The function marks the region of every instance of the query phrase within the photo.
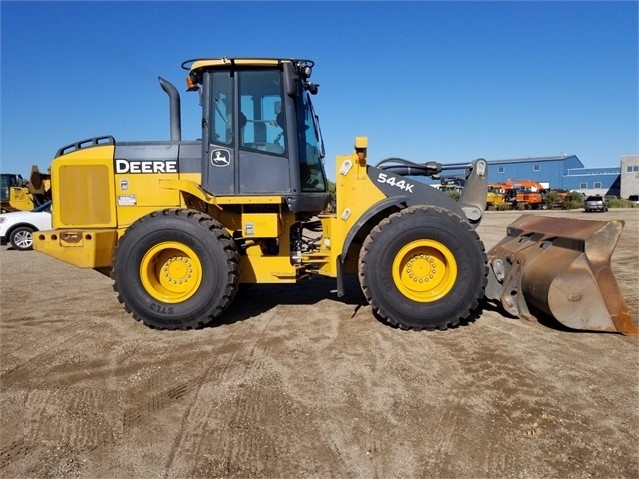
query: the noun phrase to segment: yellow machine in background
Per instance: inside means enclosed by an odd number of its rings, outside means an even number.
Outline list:
[[[7,175],[3,174],[2,197],[2,212],[21,211],[30,211],[45,203],[51,199],[51,184],[50,175],[42,173],[38,169],[37,165],[33,165],[28,183],[24,181],[17,175]]]
[[[328,203],[328,184],[323,165],[324,149],[318,118],[310,99],[319,89],[310,79],[314,62],[297,59],[214,58],[184,61],[188,90],[200,92],[202,135],[200,141],[181,140],[179,96],[174,86],[160,78],[160,84],[170,99],[171,139],[163,142],[120,142],[107,135],[62,147],[51,165],[54,230],[38,233],[34,239],[34,249],[81,267],[93,268],[111,276],[120,301],[135,318],[152,327],[166,329],[198,328],[221,317],[235,296],[241,283],[293,283],[315,275],[336,278],[338,295],[343,295],[345,275],[357,275],[364,294],[378,316],[405,329],[444,329],[468,318],[483,299],[488,284],[491,299],[507,301],[519,290],[524,274],[515,270],[509,248],[488,257],[474,227],[481,221],[486,204],[486,160],[480,159],[467,163],[464,187],[458,202],[415,178],[438,175],[449,168],[437,162],[417,163],[392,157],[369,166],[367,138],[356,138],[353,153],[336,158],[336,203],[333,214],[324,214]],[[594,327],[632,333],[631,327],[603,326],[599,320]],[[509,308],[509,313],[530,316],[530,309]],[[581,328],[589,329],[587,317]]]
[[[15,211],[15,209],[11,207],[9,203],[10,193],[11,188],[19,187],[23,187],[25,183],[21,175],[17,174],[2,173],[0,176],[0,213]]]
[[[501,209],[506,202],[505,199],[506,189],[504,184],[498,183],[488,184],[488,188],[486,200],[486,209]]]

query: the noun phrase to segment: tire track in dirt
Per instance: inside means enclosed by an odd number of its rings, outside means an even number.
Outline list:
[[[507,465],[513,450],[509,445],[519,443],[525,439],[524,430],[527,412],[541,411],[544,407],[544,391],[537,391],[538,385],[517,363],[512,364],[507,356],[493,350],[485,350],[482,345],[470,341],[456,342],[438,338],[438,346],[449,348],[451,358],[457,373],[454,377],[463,377],[462,381],[444,382],[440,398],[431,398],[432,403],[427,406],[432,412],[423,425],[428,431],[428,445],[430,453],[420,468],[425,471],[436,469],[444,476],[459,477],[472,476],[477,470],[490,470],[495,477],[502,477],[508,473]],[[528,458],[520,459],[519,466],[524,472]],[[482,437],[481,447],[476,447],[473,438]],[[506,411],[521,411],[515,418]]]
[[[92,382],[101,377],[107,377],[118,390],[113,391],[97,388],[88,389],[71,386],[44,391],[36,389],[31,390],[22,410],[25,418],[23,437],[3,447],[1,452],[4,466],[14,463],[46,445],[62,444],[71,450],[84,451],[119,443],[126,431],[146,423],[163,410],[178,403],[198,389],[203,383],[205,375],[201,374],[193,378],[177,383],[173,380],[166,381],[157,375],[150,376],[141,391],[128,391],[115,383],[111,373],[124,378],[130,375],[130,369],[147,370],[155,361],[150,358],[142,362],[138,360],[128,368],[118,367],[108,360],[80,361],[74,365],[67,363],[43,369],[40,374],[48,378],[55,377],[56,382],[61,385],[91,378]],[[24,379],[37,383],[31,376],[36,364],[47,364],[52,356],[58,357],[75,346],[71,345],[72,337],[47,347],[43,343],[39,354],[31,355],[28,363],[18,366],[2,377],[3,386],[25,386]],[[100,415],[100,411],[112,409],[114,404],[126,405],[120,410],[121,414],[111,417],[107,421]],[[127,358],[134,355],[136,350],[131,349],[118,359],[120,364]],[[178,354],[170,359],[174,362],[183,362],[189,356],[185,354],[182,360]]]
[[[278,464],[277,458],[286,456],[288,452],[282,449],[280,435],[296,434],[290,424],[287,428],[281,428],[281,423],[288,424],[292,417],[307,418],[304,408],[289,398],[281,388],[272,386],[279,382],[277,373],[271,367],[276,360],[271,349],[274,345],[280,347],[286,333],[293,326],[287,323],[297,320],[296,307],[292,305],[279,305],[246,324],[242,324],[237,333],[245,335],[233,345],[227,340],[227,346],[233,348],[223,368],[218,368],[219,360],[209,366],[206,379],[185,416],[181,428],[183,432],[182,437],[177,439],[172,451],[180,451],[170,458],[165,469],[165,477],[185,476],[194,477],[229,476],[252,477],[256,476],[279,477],[282,472],[273,464]],[[222,389],[218,389],[218,384],[226,384]],[[240,332],[245,327],[252,331]]]
[[[2,460],[0,469],[3,469],[24,459],[35,452],[63,447],[67,450],[79,451],[90,451],[102,446],[116,443],[122,439],[123,431],[119,419],[108,414],[109,406],[121,400],[123,396],[116,392],[84,388],[71,387],[45,390],[35,389],[26,393],[21,422],[21,435],[8,444],[3,443],[0,453]]]
[[[104,444],[115,444],[122,436],[121,422],[116,418],[100,413],[106,403],[121,400],[121,394],[93,389],[79,388],[66,388],[46,391],[36,390],[28,394],[25,404],[25,440],[32,444],[39,443],[59,445],[63,444],[74,449],[81,449],[94,448]]]
[[[338,361],[346,366],[325,369],[323,382],[337,382],[339,390],[330,408],[326,408],[325,415],[334,412],[347,419],[355,410],[357,414],[348,427],[336,429],[334,425],[324,424],[320,426],[332,450],[336,451],[341,465],[337,471],[346,469],[354,474],[358,471],[366,471],[366,477],[380,478],[401,475],[403,465],[396,462],[398,454],[397,445],[400,440],[396,432],[401,420],[398,416],[397,406],[401,404],[406,394],[402,376],[402,366],[397,360],[403,354],[404,344],[396,341],[402,333],[376,321],[369,308],[359,313],[361,323],[340,323],[340,332],[336,344],[331,348],[340,352]],[[361,335],[365,328],[376,328],[374,334],[368,335],[366,340],[357,341],[357,336]],[[364,397],[353,393],[358,389],[368,391]],[[344,375],[336,375],[334,369],[343,371]],[[334,411],[335,404],[339,408]]]
[[[238,391],[232,401],[233,408],[219,431],[223,438],[220,445],[220,457],[224,458],[224,465],[225,473],[231,475],[241,474],[239,475],[254,477],[259,474],[265,465],[263,461],[268,457],[277,457],[276,438],[271,437],[264,423],[267,416],[267,404],[263,401],[256,401],[253,394],[255,386],[251,386]],[[194,463],[193,473],[197,475],[200,471],[205,474],[209,466],[209,461],[202,461],[200,456]],[[209,437],[211,440],[213,435],[209,433]]]
[[[72,323],[56,329],[41,337],[33,341],[22,343],[12,351],[5,353],[5,345],[3,344],[1,356],[4,364],[9,364],[10,366],[0,374],[0,381],[4,388],[11,387],[14,383],[19,382],[21,377],[29,377],[28,371],[34,368],[34,364],[49,364],[47,358],[58,356],[69,349],[69,343],[75,341],[74,335],[79,333],[77,323]],[[14,357],[16,353],[25,349],[25,354],[19,357]],[[64,333],[65,339],[58,340],[59,335]],[[51,340],[55,337],[55,341]]]
[[[413,467],[411,455],[406,453],[407,449],[396,433],[396,428],[382,420],[364,416],[362,421],[358,421],[343,429],[334,428],[326,429],[324,433],[330,449],[336,455],[334,474],[341,475],[366,477],[377,478],[402,477],[407,467]]]
[[[32,317],[23,318],[9,322],[3,321],[0,326],[0,332],[2,332],[3,338],[2,344],[3,354],[11,355],[24,349],[35,349],[39,351],[43,349],[41,345],[46,345],[51,346],[51,337],[55,337],[59,334],[78,326],[73,320],[53,321],[46,319]],[[48,331],[46,335],[41,334],[33,340],[26,342],[16,342],[14,343],[6,341],[5,331],[18,330],[22,335],[24,326],[32,327],[38,327],[43,325],[63,322],[64,326]],[[10,346],[15,346],[12,350]]]
[[[447,416],[441,427],[446,429],[446,437],[454,437],[457,441],[471,430],[469,437],[484,437],[483,454],[458,451],[461,460],[468,454],[470,469],[454,471],[454,475],[468,475],[474,470],[489,470],[506,474],[510,469],[510,457],[518,457],[517,468],[524,473],[539,477],[557,475],[573,457],[580,457],[580,464],[575,463],[575,470],[588,470],[595,476],[609,476],[612,470],[596,472],[596,464],[589,461],[596,449],[588,444],[578,446],[580,438],[593,436],[607,438],[611,449],[624,450],[614,445],[632,431],[614,430],[615,419],[608,427],[602,420],[596,425],[584,419],[591,416],[593,410],[602,406],[601,400],[595,397],[573,397],[571,403],[582,404],[579,408],[563,406],[569,392],[564,389],[564,381],[575,375],[583,376],[582,381],[588,381],[588,375],[596,376],[596,370],[590,371],[580,357],[592,357],[583,340],[573,342],[580,349],[574,352],[571,339],[565,336],[565,332],[556,332],[534,323],[509,323],[503,317],[482,330],[482,344],[471,338],[461,344],[453,342],[451,337],[442,337],[439,344],[452,350],[463,349],[463,353],[453,354],[465,380],[454,385],[449,394],[456,399],[454,407],[446,412]],[[539,341],[557,344],[556,348],[564,352],[562,357],[547,358],[520,339],[531,335],[540,337],[530,342],[537,345]],[[564,457],[564,462],[549,463],[547,456]],[[611,343],[625,340],[619,336],[607,336]],[[563,450],[556,451],[556,443],[566,444]],[[434,430],[434,436],[443,437],[443,430]],[[455,448],[453,443],[443,443],[445,449]],[[493,345],[492,349],[483,348],[483,342]],[[526,334],[517,329],[526,328]],[[628,455],[632,450],[626,446]]]
[[[290,398],[286,411],[303,413],[305,417],[295,425],[294,432],[286,431],[288,448],[293,443],[303,444],[309,433],[316,438],[310,447],[314,456],[303,460],[310,466],[305,472],[312,475],[315,456],[323,457],[324,475],[347,475],[365,471],[366,477],[389,477],[398,472],[384,465],[384,459],[392,460],[397,438],[387,432],[396,429],[397,421],[393,407],[406,392],[399,378],[390,372],[395,366],[396,354],[402,347],[388,348],[390,337],[398,332],[375,321],[370,311],[362,310],[355,316],[349,311],[352,307],[332,304],[340,310],[341,319],[325,315],[321,328],[311,332],[319,339],[312,341],[312,348],[298,349],[308,336],[304,330],[287,338],[290,346],[295,352],[295,357],[286,356],[281,358],[270,367],[277,373],[284,398]],[[364,390],[368,392],[364,396],[353,393]],[[304,368],[296,368],[297,364],[304,364]],[[371,421],[372,427],[363,427]],[[371,328],[376,330],[369,335]],[[332,468],[326,469],[328,463]]]
[[[143,388],[141,392],[129,392],[127,401],[129,405],[123,412],[122,423],[124,429],[128,429],[136,427],[147,422],[154,416],[195,391],[200,387],[204,379],[204,375],[197,376],[167,389],[162,389],[157,392],[153,392],[157,385],[154,385],[155,381]]]
[[[15,440],[6,446],[3,446],[0,452],[0,471],[8,466],[17,462],[28,455],[34,448],[33,444],[28,443],[25,439],[21,438],[22,439]]]
[[[230,334],[224,338],[224,346],[214,353],[213,359],[204,363],[206,368],[201,376],[192,398],[182,417],[179,430],[172,445],[164,470],[164,477],[190,476],[200,468],[199,460],[207,457],[207,453],[211,448],[211,444],[219,443],[219,438],[234,437],[230,435],[212,435],[207,432],[209,422],[214,420],[213,414],[215,409],[201,403],[203,394],[202,388],[212,389],[215,397],[215,385],[223,382],[229,375],[237,373],[240,384],[247,379],[247,376],[253,374],[253,369],[263,367],[263,361],[261,356],[256,354],[257,342],[252,342],[248,355],[248,361],[244,361],[245,342],[244,338],[234,341],[236,335],[240,334],[244,324],[229,325]],[[271,327],[273,320],[278,314],[276,309],[269,311],[263,330],[257,336],[257,341],[262,337],[263,333]],[[232,410],[237,415],[243,411],[242,406],[234,403]],[[232,447],[230,451],[224,451],[224,456],[230,461],[235,454]],[[192,464],[189,471],[183,470],[185,462]],[[238,356],[242,357],[242,364],[238,367]],[[240,450],[251,445],[239,444]],[[213,401],[220,401],[217,397]],[[179,457],[181,453],[185,458]]]
[[[7,371],[0,374],[0,380],[5,388],[25,388],[29,387],[38,388],[41,383],[54,384],[54,387],[61,388],[73,386],[79,383],[90,382],[106,387],[110,383],[115,383],[117,379],[127,375],[130,371],[123,365],[136,354],[135,348],[127,348],[116,340],[109,344],[101,343],[102,355],[93,354],[91,347],[98,344],[100,340],[90,326],[79,328],[75,323],[57,329],[52,333],[47,333],[37,340],[26,342],[25,346],[17,349],[25,352],[21,355],[13,354],[5,355],[2,351],[2,361],[13,365]],[[78,348],[78,340],[83,344],[83,348]]]
[[[97,448],[120,444],[125,436],[131,436],[130,430],[148,424],[164,410],[178,404],[194,392],[202,385],[205,375],[201,374],[193,378],[177,383],[173,381],[168,382],[158,375],[151,375],[139,391],[91,389],[74,387],[62,388],[44,391],[34,390],[30,392],[23,407],[24,415],[23,437],[3,447],[1,451],[4,467],[14,463],[43,448],[64,446],[67,451],[91,451]],[[106,416],[101,412],[112,410],[114,404],[122,404],[121,414]],[[46,475],[46,469],[33,473]]]

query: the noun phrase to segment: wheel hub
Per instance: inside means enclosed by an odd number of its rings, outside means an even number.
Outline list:
[[[440,299],[450,292],[457,278],[457,266],[453,255],[449,249],[441,243],[431,240],[417,240],[406,245],[398,252],[393,263],[393,278],[396,286],[406,297],[419,302],[428,302]]]
[[[412,257],[408,262],[406,266],[406,273],[414,283],[421,283],[428,282],[434,278],[437,271],[437,266],[434,259],[430,255],[420,254]]]
[[[400,271],[400,278],[405,287],[417,294],[432,291],[447,277],[446,270],[447,265],[442,255],[434,254],[419,253],[409,257],[405,265]]]
[[[150,248],[144,256],[140,266],[140,271],[142,283],[148,293],[156,299],[168,303],[175,303],[183,301],[195,294],[202,280],[202,267],[199,259],[193,250],[185,245],[175,242],[164,242]]]
[[[193,270],[188,258],[181,256],[169,258],[168,260],[162,267],[161,277],[160,279],[168,284],[179,285],[184,282],[188,282],[192,276]]]

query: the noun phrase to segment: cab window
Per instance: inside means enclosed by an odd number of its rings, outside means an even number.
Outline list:
[[[217,144],[230,145],[233,141],[233,86],[230,72],[214,72],[212,80],[213,88],[211,97],[210,114],[211,118],[210,123],[210,137],[212,142]]]
[[[257,151],[268,154],[281,155],[285,154],[287,148],[286,119],[282,101],[283,97],[279,71],[267,70],[252,70],[239,72],[239,92],[240,104],[239,133],[241,149]]]

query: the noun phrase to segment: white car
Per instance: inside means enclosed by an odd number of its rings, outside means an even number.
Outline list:
[[[33,246],[33,232],[40,230],[47,230],[52,229],[50,206],[51,207],[50,201],[31,211],[20,211],[0,214],[0,244],[5,244],[9,243],[14,248],[20,251],[31,250]]]

